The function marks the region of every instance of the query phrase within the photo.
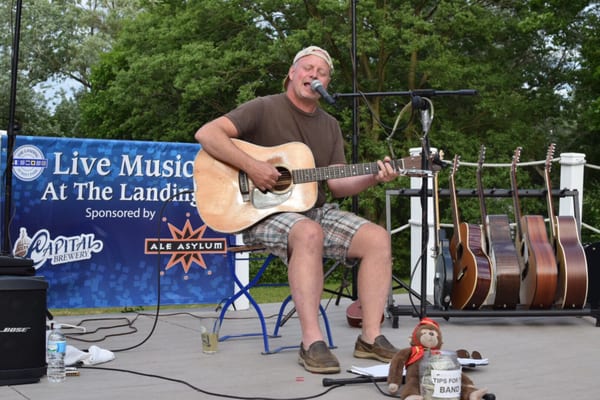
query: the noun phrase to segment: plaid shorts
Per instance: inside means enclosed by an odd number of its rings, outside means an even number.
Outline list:
[[[297,222],[307,218],[317,222],[322,226],[324,234],[324,247],[323,251],[324,257],[352,264],[353,260],[347,259],[347,253],[352,239],[359,228],[369,221],[353,213],[345,211],[339,209],[339,205],[334,203],[327,203],[319,208],[314,208],[304,213],[297,213],[285,212],[272,215],[242,232],[244,243],[248,245],[264,245],[267,250],[278,257],[287,265],[287,254],[288,235],[293,225]]]

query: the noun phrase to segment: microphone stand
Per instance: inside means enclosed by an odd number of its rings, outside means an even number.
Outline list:
[[[427,247],[429,240],[428,207],[427,203],[428,199],[428,177],[424,175],[422,178],[422,183],[420,196],[422,212],[421,233],[421,296],[420,319],[426,316],[427,271],[428,261]],[[428,134],[433,117],[430,113],[430,100],[425,100],[418,96],[413,96],[412,101],[413,109],[418,109],[420,112],[423,135],[421,139],[422,145],[422,150],[421,159],[422,169],[427,168],[431,153]]]
[[[351,93],[336,93],[333,95],[334,99],[349,97],[381,97],[398,96],[419,97],[423,97],[427,98],[437,96],[472,96],[477,95],[477,91],[472,89],[450,90],[420,89],[409,91],[407,91],[377,92]]]

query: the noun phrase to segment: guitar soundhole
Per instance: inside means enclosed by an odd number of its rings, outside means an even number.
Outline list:
[[[274,192],[280,192],[285,191],[291,186],[292,182],[292,176],[289,170],[282,166],[277,166],[276,168],[281,174],[272,190]]]

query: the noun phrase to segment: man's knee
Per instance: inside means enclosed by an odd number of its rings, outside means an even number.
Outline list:
[[[365,225],[368,230],[364,236],[366,241],[370,242],[372,248],[378,248],[382,251],[391,251],[391,237],[389,232],[384,228],[379,225],[372,223]]]
[[[350,258],[356,258],[363,259],[366,257],[371,258],[376,257],[380,258],[383,262],[391,262],[391,240],[389,232],[385,228],[373,223],[368,223],[361,226],[353,238],[349,254]]]
[[[309,244],[322,246],[324,239],[324,233],[321,225],[314,221],[310,220],[304,220],[300,221],[294,225],[290,233],[289,238],[290,243],[303,243],[307,245]]]

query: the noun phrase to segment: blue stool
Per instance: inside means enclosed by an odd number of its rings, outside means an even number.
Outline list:
[[[285,323],[283,314],[287,306],[292,299],[291,294],[282,302],[273,335],[269,335],[264,314],[259,305],[250,293],[249,290],[257,285],[265,271],[272,261],[277,258],[274,254],[266,253],[264,247],[258,246],[230,245],[227,252],[228,261],[227,263],[233,279],[239,290],[227,299],[223,304],[218,318],[212,331],[220,331],[225,316],[229,308],[234,305],[235,301],[242,296],[246,297],[256,312],[260,325],[260,332],[233,334],[223,336],[219,336],[219,343],[233,338],[262,336],[264,349],[263,354],[273,354],[281,351],[287,349],[299,348],[299,345],[291,346],[281,346],[271,351],[269,344],[269,338],[280,337],[279,332],[279,328]],[[245,286],[239,279],[236,273],[236,260],[263,260],[261,265],[253,278]],[[325,309],[319,304],[320,311],[325,328],[329,347],[334,348],[329,321]],[[242,255],[248,253],[250,255]]]
[[[284,314],[284,312],[287,306],[292,299],[292,295],[288,295],[281,305],[272,338],[273,337],[280,337],[279,330],[283,325],[286,321]],[[329,348],[331,349],[335,348],[333,341],[328,318],[325,310],[323,306],[319,303],[319,308],[323,321],[326,332],[328,343]],[[282,346],[271,352],[274,353],[287,349],[299,348],[299,344],[294,346]]]

